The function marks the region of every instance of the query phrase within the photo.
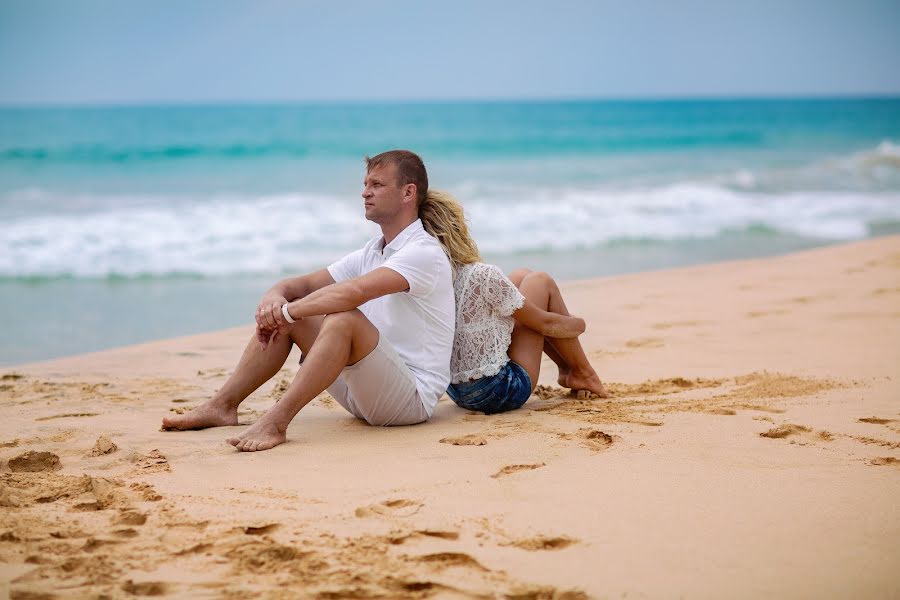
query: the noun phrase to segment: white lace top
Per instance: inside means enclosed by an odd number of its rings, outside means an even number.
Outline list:
[[[510,360],[507,353],[515,320],[510,316],[524,305],[525,299],[515,286],[497,266],[483,263],[473,263],[461,267],[454,276],[454,288],[456,304],[456,318],[455,333],[450,366],[452,383],[460,383],[496,374]]]

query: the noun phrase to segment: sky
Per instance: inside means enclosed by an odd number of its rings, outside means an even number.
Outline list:
[[[900,95],[900,1],[896,0],[553,0],[457,0],[453,2],[344,0],[301,1],[255,0],[0,0],[0,105],[362,101],[563,98],[640,98],[870,95]]]

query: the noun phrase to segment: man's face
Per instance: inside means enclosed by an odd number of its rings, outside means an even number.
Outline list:
[[[364,189],[362,193],[365,209],[365,218],[379,224],[391,221],[400,212],[404,194],[403,186],[399,185],[396,165],[390,164],[374,167],[368,171],[364,180]]]

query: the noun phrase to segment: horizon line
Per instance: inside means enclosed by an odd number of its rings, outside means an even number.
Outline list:
[[[82,101],[66,102],[43,101],[29,102],[0,102],[0,109],[24,109],[153,108],[251,107],[300,106],[345,105],[405,105],[428,104],[477,104],[508,103],[535,104],[557,102],[565,103],[604,102],[703,102],[756,101],[812,101],[843,100],[900,100],[900,92],[882,93],[854,92],[850,93],[824,94],[815,93],[803,94],[711,94],[657,95],[561,96],[507,97],[414,98],[353,99],[343,98],[326,99],[230,100],[225,99],[191,100]]]

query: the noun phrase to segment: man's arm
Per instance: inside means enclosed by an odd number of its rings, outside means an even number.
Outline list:
[[[302,276],[284,279],[275,284],[266,294],[276,294],[291,301],[301,298],[319,289],[336,283],[327,269],[321,269],[321,270],[308,274]]]
[[[513,313],[513,318],[527,327],[548,337],[555,338],[574,338],[584,332],[586,327],[585,321],[579,317],[569,316],[543,310],[536,305],[526,299],[524,305]]]
[[[263,330],[274,330],[278,324],[275,318],[275,314],[280,314],[281,306],[289,301],[304,297],[309,294],[336,283],[327,269],[323,269],[306,275],[281,280],[265,293],[256,310],[256,318],[258,327]]]
[[[292,318],[297,319],[310,316],[327,314],[352,310],[373,299],[390,294],[408,291],[410,286],[404,277],[390,268],[380,267],[364,275],[339,283],[323,287],[289,303],[287,309]],[[279,326],[286,324],[279,308],[276,319]]]

